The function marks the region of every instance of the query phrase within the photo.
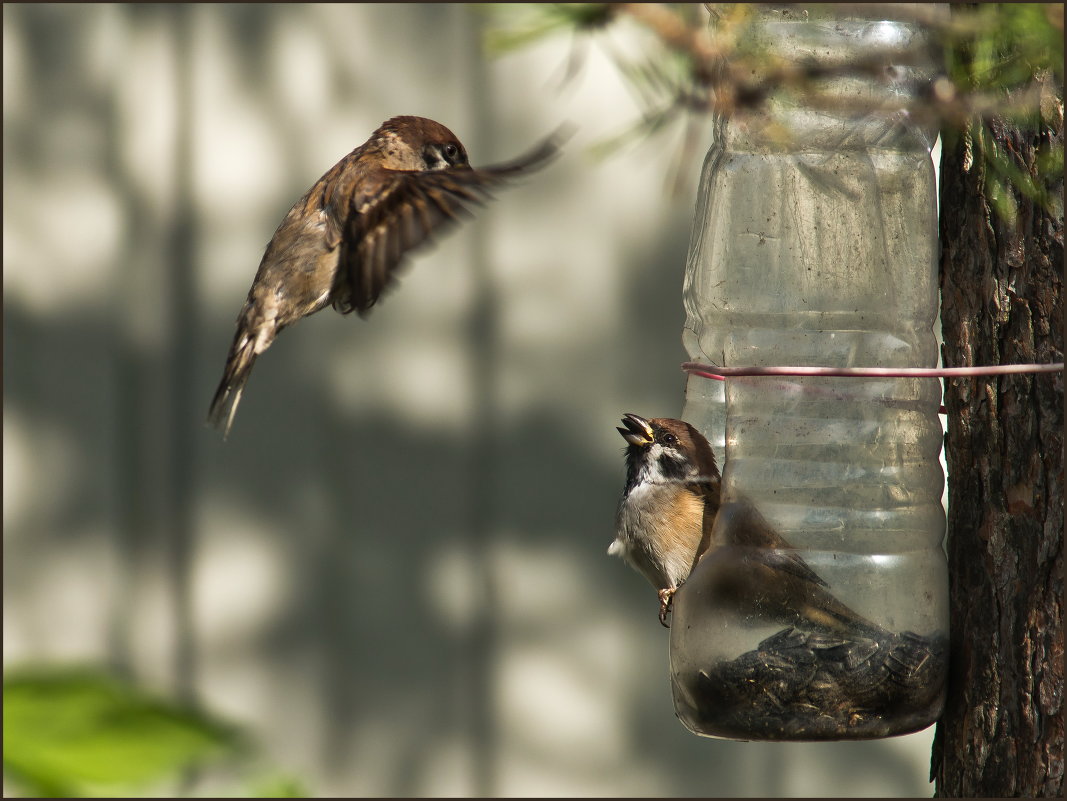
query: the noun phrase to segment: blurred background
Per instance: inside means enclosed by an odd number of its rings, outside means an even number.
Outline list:
[[[636,572],[606,554],[623,483],[623,443],[614,428],[623,412],[677,417],[684,401],[681,288],[703,140],[681,191],[668,191],[683,132],[679,128],[596,159],[589,150],[630,125],[640,108],[610,61],[594,46],[573,80],[562,82],[573,47],[566,35],[493,60],[484,54],[485,11],[462,5],[4,5],[4,671],[62,665],[100,666],[160,695],[199,707],[249,733],[264,765],[293,776],[313,795],[926,796],[932,729],[906,737],[860,743],[743,743],[694,737],[673,716],[665,631],[656,621],[656,594]],[[285,332],[257,364],[228,442],[203,423],[245,295],[274,227],[301,193],[384,120],[399,113],[428,116],[453,129],[478,165],[512,158],[569,120],[578,128],[559,160],[512,188],[429,251],[417,253],[405,280],[365,321],[326,311]],[[622,27],[613,46],[641,47],[642,34]],[[185,777],[190,794],[207,779]]]

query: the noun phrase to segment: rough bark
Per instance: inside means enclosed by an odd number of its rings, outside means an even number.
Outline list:
[[[1063,434],[1063,372],[1053,374],[949,380],[946,387],[949,504],[948,539],[952,641],[947,705],[936,731],[932,771],[938,797],[1062,797],[1063,785]],[[991,180],[975,143],[963,135],[945,143],[942,166],[941,279],[945,366],[1063,362],[1062,272],[1063,268],[1063,219],[1016,193],[1018,217],[1011,222],[995,215],[990,202]],[[1030,133],[999,120],[988,126],[998,150],[1033,175],[1036,153],[1042,143],[1062,143],[1062,110],[1058,119]]]

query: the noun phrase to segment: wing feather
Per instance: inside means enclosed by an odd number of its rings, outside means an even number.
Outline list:
[[[346,314],[354,310],[364,317],[386,291],[394,286],[407,254],[425,245],[472,214],[470,207],[482,205],[492,198],[491,189],[508,184],[511,179],[546,162],[558,152],[557,139],[551,138],[530,153],[512,162],[480,169],[459,168],[431,171],[401,171],[382,168],[361,183],[362,190],[352,197],[342,228],[338,269],[331,300],[336,310]]]

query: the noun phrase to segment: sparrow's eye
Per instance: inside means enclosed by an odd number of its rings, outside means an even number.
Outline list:
[[[433,142],[425,145],[423,152],[426,169],[433,170],[445,169],[465,160],[459,145],[455,143],[447,143]]]
[[[663,443],[669,446],[677,445],[678,441],[677,436],[672,433],[665,433],[662,439]]]

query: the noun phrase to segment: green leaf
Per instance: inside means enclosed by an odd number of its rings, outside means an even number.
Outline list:
[[[587,32],[604,27],[611,20],[612,12],[609,4],[593,3],[552,3],[510,4],[497,3],[471,6],[477,10],[488,13],[503,22],[485,32],[485,45],[490,55],[501,55],[521,48],[560,32]]]
[[[23,670],[5,677],[3,691],[4,774],[32,794],[49,797],[111,795],[177,778],[182,771],[201,764],[207,759],[233,753],[242,746],[237,732],[195,711],[157,699],[100,671],[79,668]]]
[[[260,782],[253,787],[249,797],[260,798],[309,798],[311,794],[306,787],[300,780],[290,776],[276,776]]]

